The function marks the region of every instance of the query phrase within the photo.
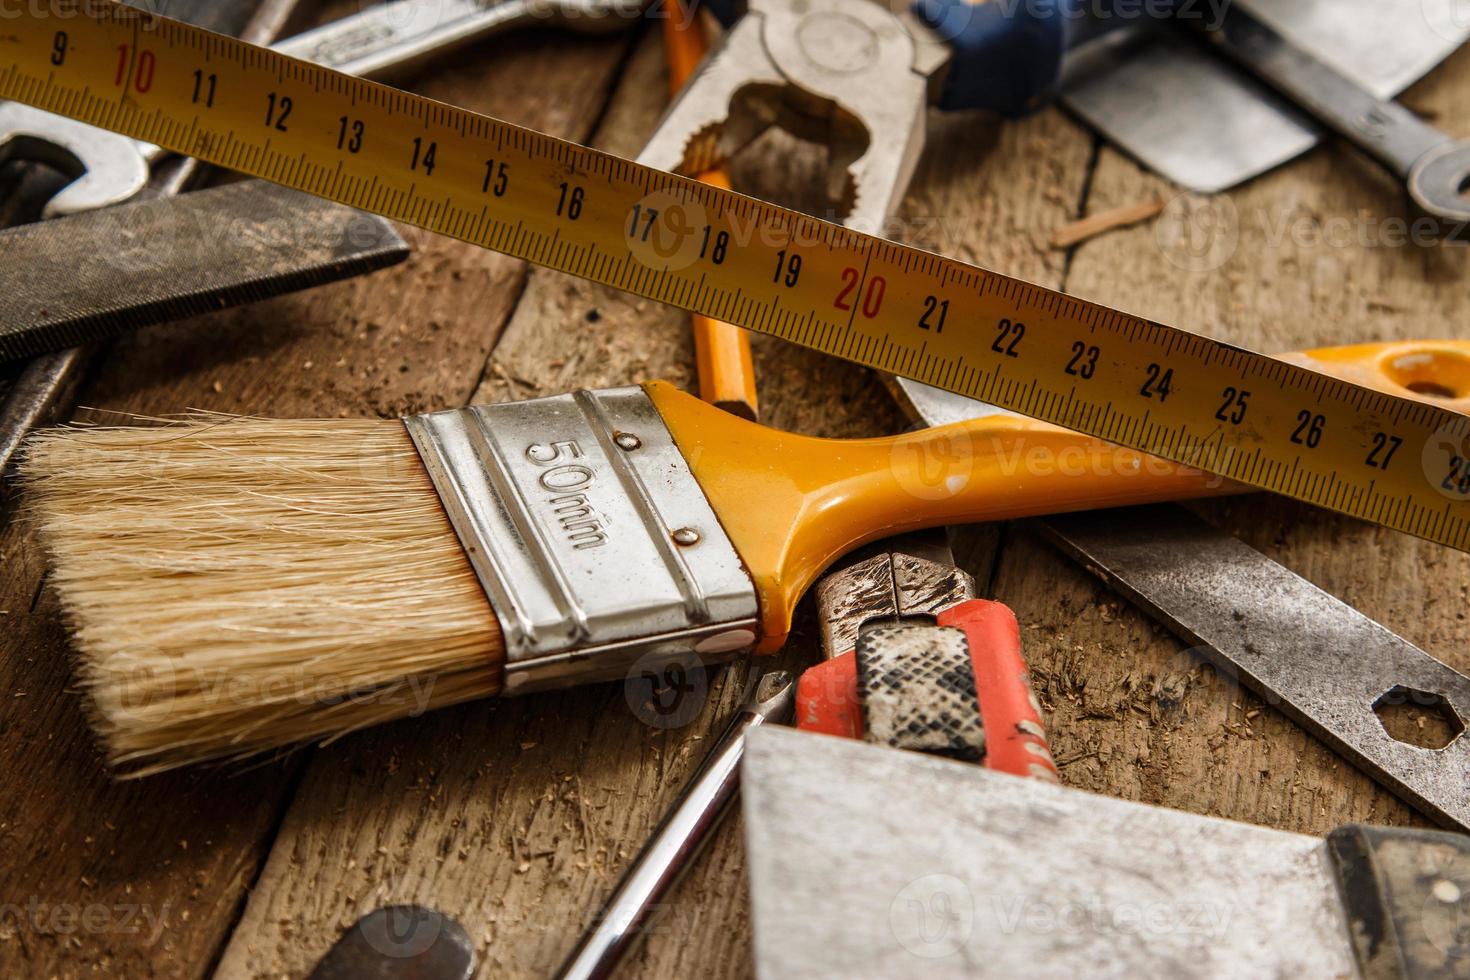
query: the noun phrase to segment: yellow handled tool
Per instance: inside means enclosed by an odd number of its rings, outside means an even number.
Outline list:
[[[562,395],[390,420],[206,420],[166,426],[51,430],[32,439],[26,473],[31,503],[73,628],[95,720],[115,761],[151,769],[209,757],[243,755],[473,698],[655,673],[694,652],[706,663],[782,645],[801,594],[832,559],[865,541],[923,527],[1239,491],[1239,485],[1038,421],[1002,414],[886,439],[826,440],[772,431],[656,382],[644,386]],[[1297,358],[1332,375],[1350,374],[1392,390],[1454,381],[1450,368],[1470,360],[1470,343],[1429,343],[1312,352]]]
[[[854,440],[832,440],[780,432],[714,411],[664,381],[645,386],[756,584],[762,618],[761,649],[774,650],[784,642],[795,606],[810,585],[835,560],[864,543],[917,529],[1243,492],[1248,487],[1040,421],[1007,412],[903,435]],[[1321,373],[1394,394],[1430,390],[1465,391],[1470,374],[1470,341],[1426,341],[1322,348],[1279,358]],[[1470,411],[1470,396],[1456,396],[1447,402],[1457,411]],[[1383,452],[1396,456],[1399,447],[1388,445]]]
[[[105,0],[87,5],[41,0],[7,21],[0,35],[0,97],[17,100],[571,273],[1146,452],[1464,549],[1470,545],[1470,483],[1465,445],[1470,423],[1431,392],[1386,394],[1021,281],[832,224],[364,80],[349,77]],[[691,146],[681,168],[696,173],[716,163],[712,146]]]

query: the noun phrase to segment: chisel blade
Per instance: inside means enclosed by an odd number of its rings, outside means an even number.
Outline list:
[[[409,248],[387,220],[260,180],[246,181],[169,198],[159,198],[0,231],[0,253],[7,267],[7,288],[0,291],[0,362],[75,346],[147,325],[258,300],[376,270],[406,259]]]
[[[1036,522],[1058,546],[1223,669],[1424,814],[1449,827],[1470,830],[1470,739],[1463,736],[1464,720],[1470,717],[1470,679],[1271,559],[1178,506],[1162,505],[1050,517]],[[1460,724],[1443,747],[1418,746],[1393,737],[1375,711],[1397,698],[1448,707]]]

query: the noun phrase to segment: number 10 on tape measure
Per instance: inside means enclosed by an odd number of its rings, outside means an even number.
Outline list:
[[[0,0],[0,98],[14,99],[237,170],[952,391],[1225,476],[1464,549],[1470,544],[1470,421],[1438,403],[1386,394],[1040,287],[658,171],[526,129],[323,68],[103,0]],[[11,276],[24,257],[8,257]]]

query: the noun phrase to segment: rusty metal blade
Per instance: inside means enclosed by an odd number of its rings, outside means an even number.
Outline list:
[[[1175,505],[1160,505],[1046,518],[1035,522],[1062,549],[1205,656],[1421,812],[1452,828],[1470,830],[1470,740],[1462,731],[1470,713],[1470,680],[1363,614],[1240,541]],[[1379,719],[1374,707],[1400,698],[1449,708],[1459,722],[1459,732],[1442,748],[1430,748],[1394,739]]]
[[[1470,680],[1284,567],[1176,505],[1155,506],[1068,515],[1035,522],[1064,551],[1212,660],[1221,672],[1236,679],[1310,731],[1390,791],[1445,826],[1470,831],[1470,738],[1462,733],[1470,717]],[[1437,749],[1395,740],[1380,722],[1374,707],[1393,698],[1453,711],[1459,732],[1450,743]],[[934,427],[1006,411],[900,378],[890,387],[908,415]]]
[[[157,322],[185,317],[353,276],[404,260],[409,248],[386,220],[259,180],[249,181],[169,198],[161,198],[0,231],[0,252],[24,271],[0,295],[0,360],[10,360],[83,344]]]

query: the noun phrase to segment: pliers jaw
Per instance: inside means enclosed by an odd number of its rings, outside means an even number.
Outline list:
[[[730,31],[722,48],[706,62],[672,107],[638,159],[642,164],[692,175],[718,166],[773,125],[832,150],[828,186],[839,218],[847,225],[879,232],[900,201],[922,151],[926,108],[937,93],[936,81],[948,61],[948,48],[907,13],[896,14],[870,0],[750,0],[747,12]]]
[[[976,762],[1001,771],[1055,780],[1057,776],[1021,649],[1019,626],[1013,613],[1001,603],[978,599],[973,578],[955,565],[945,530],[940,529],[886,540],[856,554],[846,565],[826,576],[816,589],[826,661],[802,674],[797,691],[797,727]]]
[[[824,656],[829,660],[854,649],[863,626],[872,623],[921,622],[931,624],[943,610],[976,598],[975,580],[955,564],[944,528],[884,540],[858,552],[841,567],[826,574],[816,587]]]

